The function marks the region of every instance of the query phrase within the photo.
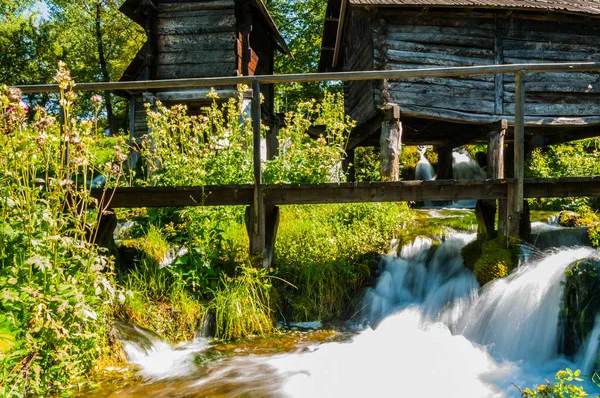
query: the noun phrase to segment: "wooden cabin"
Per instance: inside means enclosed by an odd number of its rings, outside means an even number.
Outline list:
[[[285,42],[261,0],[126,0],[119,10],[144,28],[147,35],[147,41],[122,76],[121,81],[149,80],[273,74],[275,52],[290,54]],[[186,103],[193,112],[210,101],[207,97],[210,88],[178,89],[155,90],[151,93],[126,91],[118,94],[130,99],[131,117],[131,139],[138,138],[147,133],[145,104],[151,96],[166,104]],[[263,118],[268,119],[273,113],[274,95],[272,86],[264,85],[261,90],[265,100],[262,106]],[[237,87],[217,87],[220,99],[237,95]]]
[[[326,13],[319,71],[350,71],[425,68],[525,63],[600,62],[600,0],[549,1],[541,0],[329,0]],[[507,137],[510,136],[515,110],[515,76],[498,74],[442,78],[427,78],[403,80],[346,82],[344,86],[346,113],[358,122],[350,138],[350,155],[356,146],[378,146],[382,141],[382,172],[390,180],[397,179],[397,157],[401,144],[437,146],[442,165],[438,177],[449,178],[445,173],[451,170],[446,161],[451,161],[451,149],[468,143],[487,140],[491,130],[508,123]],[[530,148],[600,135],[600,75],[592,73],[532,73],[525,76],[526,101],[525,106],[526,137]]]

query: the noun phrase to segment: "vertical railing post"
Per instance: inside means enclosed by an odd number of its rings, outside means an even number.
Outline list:
[[[520,220],[523,209],[524,185],[524,112],[525,102],[524,71],[518,71],[515,75],[515,111],[514,134],[514,175],[515,183],[510,185],[508,192],[507,227],[507,237],[518,240],[520,231]]]
[[[263,259],[265,247],[265,215],[264,202],[262,194],[261,155],[261,107],[260,86],[259,82],[255,80],[252,84],[252,115],[253,137],[253,155],[254,177],[254,194],[250,220],[251,224],[249,230],[250,234],[250,253],[256,265],[261,264]]]

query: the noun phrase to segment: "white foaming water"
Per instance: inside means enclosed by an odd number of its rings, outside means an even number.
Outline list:
[[[554,380],[555,372],[566,367],[577,368],[576,364],[558,355],[558,316],[562,281],[566,267],[575,260],[600,254],[597,249],[577,248],[550,253],[535,263],[525,264],[509,277],[492,283],[479,293],[472,274],[463,267],[459,254],[460,248],[475,236],[457,235],[445,240],[431,256],[432,241],[422,238],[403,248],[399,259],[386,259],[384,270],[376,287],[366,294],[363,316],[375,322],[383,318],[376,328],[364,331],[349,344],[336,343],[320,346],[313,353],[282,356],[268,362],[288,379],[283,390],[291,397],[430,396],[468,397],[520,397],[512,382],[524,388]],[[587,346],[590,360],[582,360],[584,365],[595,358],[596,347]],[[590,343],[598,344],[599,325],[590,336]],[[584,385],[588,392],[595,392],[592,383]]]
[[[452,167],[453,173],[453,178],[456,180],[474,180],[485,179],[487,178],[487,174],[469,154],[468,152],[462,149],[455,149],[452,154],[453,158],[453,163]],[[473,200],[460,200],[454,202],[448,207],[453,208],[475,208],[477,202]]]
[[[594,364],[598,359],[598,350],[600,346],[600,314],[598,314],[595,320],[594,328],[587,338],[582,348],[577,360],[577,364],[583,375],[589,375],[593,370]]]
[[[429,161],[425,156],[426,149],[419,149],[420,156],[420,160],[417,164],[415,171],[415,180],[421,180],[428,181],[436,179],[435,171],[433,167]]]
[[[253,396],[330,397],[442,396],[466,398],[497,397],[519,397],[520,393],[512,383],[524,388],[554,380],[554,375],[559,369],[580,367],[586,375],[595,359],[600,337],[600,320],[595,326],[575,364],[558,354],[559,325],[558,318],[562,279],[567,266],[578,259],[600,256],[600,251],[587,248],[574,248],[546,253],[537,261],[524,264],[510,276],[492,283],[480,291],[473,275],[462,263],[459,250],[476,236],[465,234],[453,234],[437,247],[429,238],[419,238],[402,249],[398,258],[385,258],[383,271],[376,287],[366,292],[362,316],[377,325],[356,335],[351,342],[316,345],[299,353],[267,357],[236,358],[209,375],[193,383],[194,388],[218,382],[225,377],[248,382],[243,391],[252,396],[250,388],[263,388]],[[144,349],[140,343],[124,342],[130,360],[139,365],[143,376],[153,379],[174,378],[195,374],[194,355],[207,346],[203,340],[175,347],[163,343],[150,333],[151,348]],[[585,384],[587,393],[598,393],[596,386]]]
[[[196,354],[206,349],[208,345],[207,340],[203,338],[197,338],[192,341],[173,346],[160,339],[157,335],[139,327],[130,325],[125,325],[129,329],[126,335],[122,334],[121,341],[123,344],[124,350],[129,362],[136,365],[140,368],[139,373],[142,377],[156,380],[188,376],[193,373],[196,368],[194,361]]]
[[[561,282],[564,278],[566,268],[575,261],[592,256],[596,251],[590,248],[574,248],[551,253],[540,260],[522,267],[508,277],[494,281],[485,287],[477,301],[465,314],[457,331],[474,342],[490,346],[493,354],[499,358],[511,360],[523,360],[529,363],[541,363],[556,357],[558,353],[559,338],[558,319],[562,289]]]

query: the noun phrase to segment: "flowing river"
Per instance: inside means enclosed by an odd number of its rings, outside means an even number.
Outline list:
[[[600,328],[600,320],[578,355],[570,359],[561,355],[559,314],[565,269],[577,259],[600,258],[600,250],[578,246],[529,251],[518,269],[508,277],[494,282],[480,289],[474,276],[462,263],[459,249],[475,238],[474,234],[451,233],[438,245],[428,238],[417,238],[413,243],[402,248],[397,256],[383,259],[382,272],[375,287],[366,292],[360,314],[352,326],[354,332],[290,332],[289,337],[278,340],[265,340],[260,345],[213,347],[206,338],[199,337],[194,341],[172,347],[151,333],[132,326],[122,327],[124,347],[130,362],[137,365],[142,382],[112,391],[85,395],[101,397],[361,397],[412,396],[483,397],[520,397],[518,386],[524,388],[554,380],[555,371],[569,367],[589,375],[596,358]],[[584,382],[585,390],[595,395],[600,391],[591,382]],[[555,227],[539,223],[537,229],[556,234]],[[570,244],[573,239],[560,230]]]
[[[585,231],[566,229],[546,223],[533,223],[534,246],[523,246],[521,265],[511,275],[480,288],[472,272],[463,265],[460,249],[475,238],[475,234],[447,232],[442,242],[420,237],[410,244],[401,248],[397,256],[383,258],[377,284],[365,292],[359,313],[343,331],[289,331],[282,336],[234,345],[213,345],[204,336],[177,346],[169,345],[150,332],[128,325],[121,325],[121,338],[129,361],[137,367],[138,380],[131,385],[83,395],[87,397],[190,397],[458,397],[462,398],[501,397],[520,397],[519,389],[554,380],[555,373],[562,368],[581,369],[584,375],[591,375],[596,361],[600,336],[600,317],[577,355],[570,357],[561,354],[560,345],[562,336],[559,314],[566,268],[575,261],[587,258],[600,258],[600,250],[582,246]],[[486,178],[475,162],[463,152],[454,153],[454,173],[457,178]],[[433,169],[422,152],[417,169],[417,179],[435,179]],[[588,378],[583,384],[588,393],[596,397],[600,391]],[[472,207],[474,203],[465,201],[452,207]],[[431,211],[428,216],[439,217],[439,212]]]

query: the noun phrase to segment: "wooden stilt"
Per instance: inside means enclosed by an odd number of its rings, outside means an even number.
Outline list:
[[[380,173],[383,181],[399,181],[399,159],[401,152],[401,144],[402,128],[400,120],[400,108],[394,105],[386,114],[382,123],[380,139]]]
[[[263,262],[265,247],[265,228],[266,220],[265,216],[264,199],[262,193],[261,154],[261,138],[260,131],[261,127],[260,86],[258,82],[254,80],[252,88],[253,92],[252,111],[253,139],[254,182],[253,203],[250,210],[250,217],[247,217],[247,221],[251,227],[249,230],[250,246],[250,255],[255,266],[260,266]]]
[[[519,240],[519,234],[520,218],[523,211],[524,185],[524,109],[525,101],[524,78],[524,72],[520,71],[515,73],[515,116],[514,139],[514,174],[515,184],[509,184],[506,223],[506,236],[512,240]]]
[[[438,160],[437,180],[449,180],[453,179],[452,165],[453,161],[452,152],[453,148],[449,146],[441,146],[437,148]]]
[[[495,123],[489,134],[487,156],[487,177],[490,179],[504,179],[504,139],[508,125],[508,121],[504,119]],[[486,200],[482,201],[478,201],[478,209],[480,206],[482,210],[481,214],[483,226],[480,221],[478,232],[490,237],[495,235],[495,226],[496,204],[496,200]],[[498,213],[506,214],[506,200],[499,200]],[[505,222],[500,216],[498,230],[501,231]]]

